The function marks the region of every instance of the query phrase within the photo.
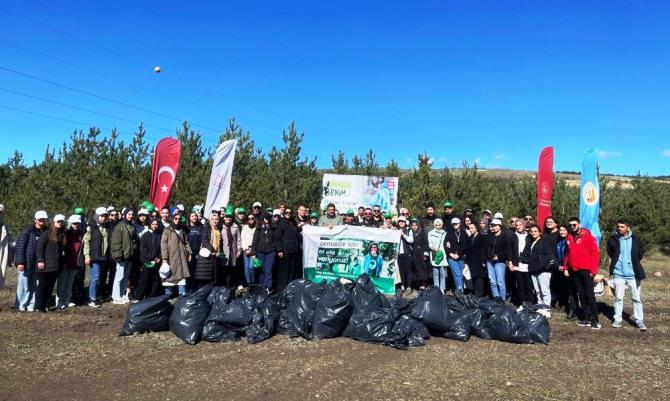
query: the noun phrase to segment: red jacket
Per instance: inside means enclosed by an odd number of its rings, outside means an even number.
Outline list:
[[[589,230],[582,228],[576,236],[568,235],[567,239],[568,247],[568,251],[565,262],[566,266],[572,270],[588,270],[594,275],[598,273],[600,257],[598,244],[596,239]]]

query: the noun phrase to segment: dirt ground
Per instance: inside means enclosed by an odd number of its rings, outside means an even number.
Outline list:
[[[18,313],[13,309],[15,270],[8,271],[9,287],[0,292],[0,400],[185,400],[208,399],[257,400],[377,400],[440,400],[451,399],[474,400],[667,400],[670,368],[670,303],[668,299],[670,259],[657,254],[645,261],[649,279],[642,285],[648,333],[639,332],[629,324],[618,330],[610,326],[612,299],[599,298],[603,330],[595,331],[562,321],[564,316],[556,311],[551,318],[552,337],[549,345],[518,345],[472,338],[467,344],[440,338],[429,339],[426,346],[402,351],[383,346],[366,344],[343,338],[313,342],[278,336],[257,345],[250,345],[245,340],[235,343],[186,345],[169,332],[118,338],[127,307],[105,304],[100,310],[84,306],[50,314]],[[625,311],[633,313],[628,298]]]

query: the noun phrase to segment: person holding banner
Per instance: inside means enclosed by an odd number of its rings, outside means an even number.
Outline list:
[[[327,204],[326,212],[319,220],[319,226],[325,226],[331,229],[335,226],[342,224],[342,220],[340,216],[336,214],[336,207],[333,203]]]
[[[440,289],[444,294],[446,290],[446,281],[445,268],[448,264],[445,248],[446,238],[446,231],[442,229],[443,225],[442,219],[436,218],[433,222],[433,229],[428,232],[428,242],[430,250],[430,262],[432,266],[433,274],[433,285],[440,288]]]

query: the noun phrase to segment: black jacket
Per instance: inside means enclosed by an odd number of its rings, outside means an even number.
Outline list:
[[[36,270],[39,272],[56,272],[61,270],[65,266],[66,260],[65,233],[61,231],[57,233],[57,240],[54,241],[48,238],[50,233],[49,230],[42,232],[37,243],[37,263],[43,262],[45,266],[43,270]]]
[[[446,239],[448,246],[444,246],[448,257],[450,253],[455,253],[459,255],[459,260],[463,259],[466,249],[467,234],[463,230],[459,230],[457,233],[452,227],[451,230],[447,230]]]
[[[93,261],[100,260],[108,259],[109,257],[111,245],[111,231],[107,223],[101,226],[94,220],[88,227],[90,234],[90,256]],[[102,254],[102,237],[101,230],[106,231],[107,237],[108,246],[105,254]]]
[[[502,232],[497,236],[490,232],[485,238],[484,247],[485,252],[484,254],[485,260],[494,263],[505,263],[511,259],[512,253],[509,236],[504,232]],[[496,261],[493,260],[494,256],[498,258]]]
[[[161,258],[160,245],[161,233],[157,231],[156,232],[148,231],[144,232],[140,238],[139,253],[139,260],[143,265],[148,262],[153,261],[157,258]]]
[[[466,258],[465,259],[471,273],[471,277],[480,278],[484,278],[488,277],[488,272],[485,266],[486,261],[484,249],[485,235],[479,234],[478,235],[467,237],[465,247]]]
[[[17,241],[15,255],[15,265],[24,265],[26,270],[34,269],[36,268],[37,260],[37,243],[42,233],[47,230],[38,230],[34,224],[23,229]]]
[[[251,249],[253,254],[255,255],[259,253],[270,253],[275,252],[275,229],[270,225],[265,227],[262,225],[255,230],[252,242]]]
[[[532,274],[537,274],[545,272],[551,272],[554,266],[551,262],[554,257],[554,251],[551,245],[551,241],[544,238],[540,238],[533,247],[534,242],[531,238],[526,241],[526,245],[521,255],[521,261],[528,264],[528,271]]]
[[[638,280],[642,280],[646,278],[646,274],[641,263],[645,250],[643,241],[635,235],[631,233],[632,239],[631,256],[635,277]],[[611,277],[613,275],[615,266],[619,258],[620,250],[620,234],[616,233],[609,238],[607,245],[607,252],[611,259],[609,272]]]
[[[525,249],[527,244],[532,241],[529,234],[527,234],[521,247],[522,251],[519,251],[519,238],[514,231],[510,237],[510,242],[511,256],[510,260],[514,266],[518,266],[521,258],[521,255]]]
[[[300,236],[296,227],[288,221],[282,218],[277,225],[275,232],[275,245],[277,252],[292,253],[299,251],[300,247]]]

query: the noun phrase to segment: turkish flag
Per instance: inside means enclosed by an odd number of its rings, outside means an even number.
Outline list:
[[[177,175],[178,171],[181,147],[179,140],[168,137],[159,141],[155,147],[153,165],[152,181],[150,193],[150,202],[159,210],[167,204],[171,193],[172,187]]]
[[[554,180],[553,166],[554,152],[553,147],[549,146],[543,149],[539,157],[537,183],[537,224],[543,227],[546,218],[552,215],[551,209],[553,192]]]

